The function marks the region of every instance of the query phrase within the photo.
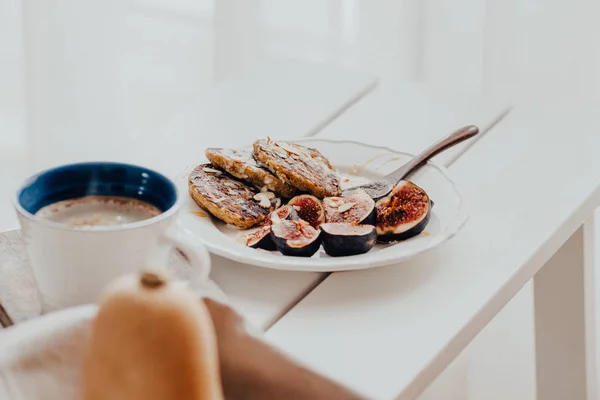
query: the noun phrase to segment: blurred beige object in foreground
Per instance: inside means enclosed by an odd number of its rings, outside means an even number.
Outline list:
[[[181,290],[160,276],[152,273],[144,273],[125,276],[116,280],[106,291],[97,316],[92,324],[90,337],[84,362],[84,400],[109,400],[118,399],[141,400],[216,400],[223,399],[220,377],[216,335],[211,316],[205,305],[187,290]]]
[[[99,310],[96,305],[86,305],[44,315],[28,320],[6,329],[0,330],[0,400],[78,400],[82,398],[82,368],[86,346],[91,324]],[[214,283],[210,282],[201,296],[223,301],[224,295]],[[187,293],[179,282],[170,283],[175,291],[189,297],[195,302],[196,297]],[[148,335],[156,330],[147,330]],[[175,344],[181,341],[171,339]],[[157,346],[152,349],[164,347]]]

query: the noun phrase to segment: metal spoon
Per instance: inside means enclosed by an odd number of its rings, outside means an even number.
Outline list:
[[[389,194],[394,186],[401,180],[404,179],[427,162],[431,158],[440,153],[478,134],[479,130],[476,126],[471,125],[460,128],[442,140],[434,144],[405,164],[399,168],[377,181],[344,190],[343,195],[348,193],[357,189],[363,189],[375,200],[379,199]]]

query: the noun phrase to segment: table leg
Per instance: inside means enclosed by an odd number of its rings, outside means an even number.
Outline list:
[[[594,336],[595,332],[594,247],[594,222],[591,218],[571,236],[534,277],[535,328],[537,381],[537,398],[541,400],[573,400],[596,399],[596,350]]]

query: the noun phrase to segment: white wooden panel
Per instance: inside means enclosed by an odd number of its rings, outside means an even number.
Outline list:
[[[351,111],[332,122],[326,129],[319,133],[319,137],[342,140],[352,140],[390,147],[396,150],[412,153],[417,153],[461,126],[473,124],[479,126],[482,132],[486,131],[509,111],[508,103],[501,100],[462,93],[439,90],[430,85],[406,82],[389,82],[383,81],[369,96],[353,107]],[[472,139],[438,156],[434,160],[443,165],[449,165],[477,139]]]

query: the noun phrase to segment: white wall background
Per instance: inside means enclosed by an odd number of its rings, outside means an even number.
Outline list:
[[[24,66],[30,76],[43,78],[48,58],[31,59],[31,54],[46,51],[71,53],[61,45],[66,41],[85,50],[90,40],[108,45],[78,60],[86,65],[87,76],[63,76],[64,80],[79,79],[85,90],[112,90],[93,78],[105,75],[106,68],[113,68],[121,83],[115,90],[125,90],[117,109],[123,111],[117,120],[106,119],[88,104],[94,104],[94,97],[77,96],[82,115],[87,115],[76,127],[56,126],[52,129],[88,129],[108,134],[117,123],[137,141],[150,133],[154,125],[215,82],[246,68],[256,59],[266,55],[280,55],[372,72],[383,78],[425,81],[437,86],[511,98],[515,103],[569,95],[584,96],[597,94],[600,88],[600,2],[589,0],[243,0],[121,0],[0,0],[0,157],[14,159],[15,171],[25,171],[31,164],[25,153],[31,135],[35,135],[36,151],[44,151],[51,138],[41,129],[27,128],[25,97]],[[421,398],[425,399],[534,399],[533,335],[531,287],[527,287],[519,294]],[[0,174],[3,188],[12,188],[20,178],[18,172],[3,170]],[[0,209],[1,230],[16,226],[4,205]],[[61,93],[56,90],[35,93],[35,98]],[[119,63],[107,65],[103,50]],[[102,25],[102,17],[113,22],[111,26]],[[51,118],[54,112],[36,109]],[[41,29],[49,29],[50,35],[39,35]],[[23,54],[29,55],[29,62],[24,65]],[[93,138],[88,147],[93,154]],[[24,10],[26,24],[21,25]],[[58,89],[62,82],[52,82]]]
[[[4,151],[15,148],[22,148],[25,136],[24,100],[23,81],[24,75],[22,55],[23,50],[22,46],[21,23],[21,5],[19,1],[1,0],[0,5],[0,149]]]

